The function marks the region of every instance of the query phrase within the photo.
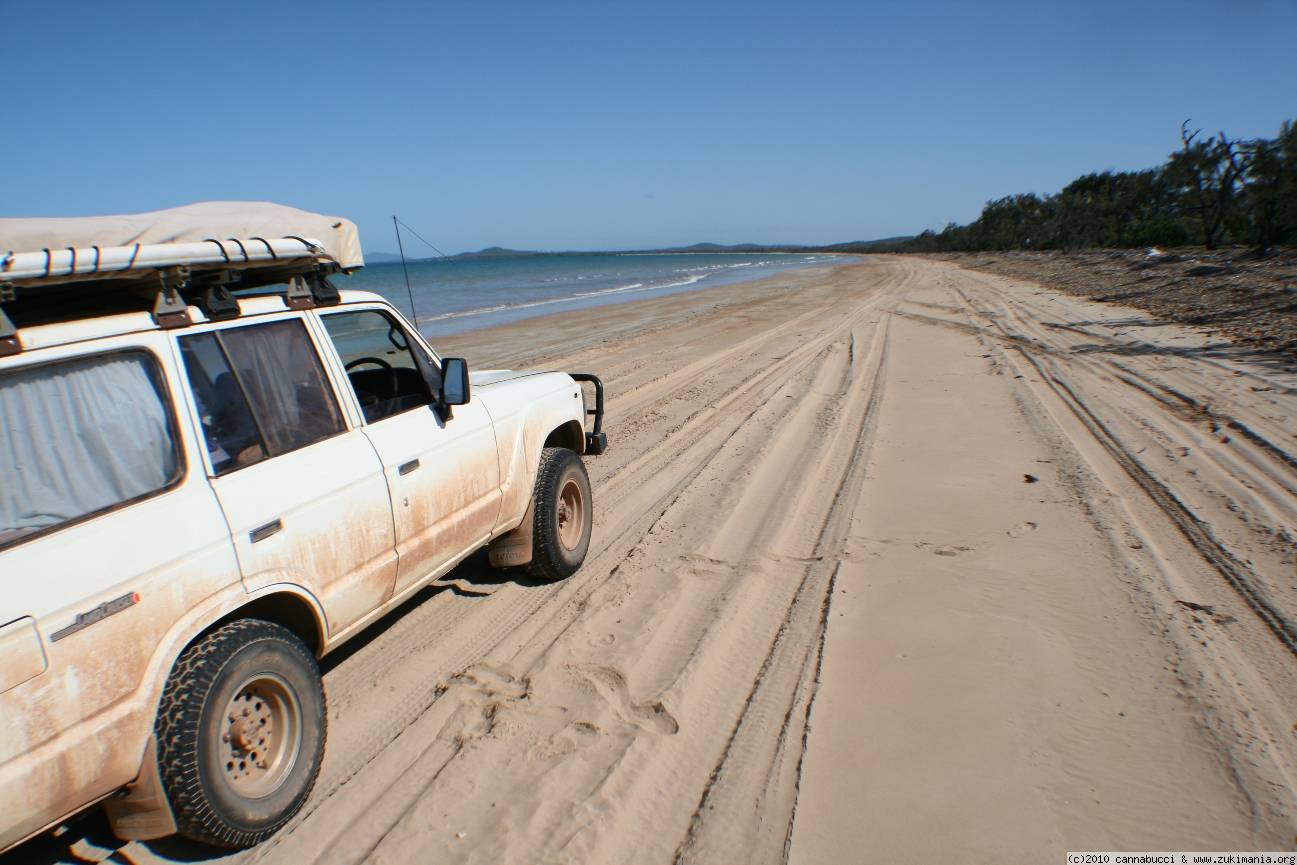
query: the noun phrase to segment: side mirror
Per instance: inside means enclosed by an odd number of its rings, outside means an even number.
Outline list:
[[[447,406],[464,405],[470,401],[471,393],[468,367],[465,358],[444,358],[442,365],[442,403]]]

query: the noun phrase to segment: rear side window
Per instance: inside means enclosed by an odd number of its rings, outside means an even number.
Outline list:
[[[135,350],[0,372],[0,548],[19,540],[157,493],[179,480],[183,470],[169,401],[163,396],[162,375],[153,357]]]
[[[215,335],[209,333],[180,339],[181,353],[198,411],[205,442],[214,469],[217,475],[260,461],[267,456],[261,436],[246,399]]]
[[[293,320],[219,330],[180,338],[180,346],[214,470],[219,474],[306,446],[343,431],[343,419],[316,352],[301,321]]]

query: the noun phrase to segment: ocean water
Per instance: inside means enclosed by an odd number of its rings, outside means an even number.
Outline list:
[[[562,311],[616,303],[761,278],[783,270],[828,263],[836,257],[830,255],[757,253],[633,254],[581,254],[504,256],[478,259],[421,260],[407,263],[416,314],[412,315],[401,263],[370,264],[349,278],[335,278],[337,287],[373,291],[381,294],[418,323],[419,329],[430,338]]]

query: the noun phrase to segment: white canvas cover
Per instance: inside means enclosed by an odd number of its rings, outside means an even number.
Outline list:
[[[111,216],[52,218],[0,218],[0,255],[62,249],[198,242],[212,239],[263,237],[269,239],[296,236],[316,240],[343,269],[363,267],[363,257],[356,226],[345,218],[318,214],[270,202],[214,201],[143,213]]]

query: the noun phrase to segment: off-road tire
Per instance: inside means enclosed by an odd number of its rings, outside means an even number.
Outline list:
[[[176,662],[166,684],[155,724],[160,774],[181,835],[222,848],[243,848],[255,845],[277,831],[298,811],[316,782],[326,737],[326,705],[319,670],[313,655],[296,635],[279,625],[256,619],[241,619],[220,627],[188,648]],[[266,774],[270,782],[279,782],[262,796],[244,796],[235,786],[242,781],[224,772],[222,730],[227,728],[227,709],[250,681],[281,682],[296,703],[297,733],[280,738],[291,750],[292,758],[278,774]]]
[[[566,578],[578,570],[585,558],[590,542],[593,512],[591,490],[587,471],[579,455],[567,448],[545,448],[542,452],[535,483],[533,498],[534,517],[533,558],[527,567],[530,574],[538,579],[555,580]],[[579,513],[573,515],[571,497],[574,492],[579,501]],[[572,525],[561,520],[565,512]]]

